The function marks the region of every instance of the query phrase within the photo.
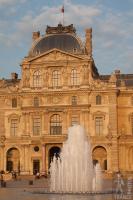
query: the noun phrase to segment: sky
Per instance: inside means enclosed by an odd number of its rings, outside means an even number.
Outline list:
[[[64,18],[64,25],[74,24],[77,31],[77,35],[81,38],[84,43],[85,39],[85,29],[92,27],[93,33],[93,58],[100,74],[111,74],[114,70],[119,69],[123,73],[133,73],[133,0],[0,0],[0,78],[10,78],[11,71],[18,73],[21,79],[21,71],[20,64],[23,58],[28,55],[32,42],[32,31],[40,31],[43,36],[45,33],[46,25],[55,26],[62,22],[62,16],[61,9],[63,4],[65,9]]]

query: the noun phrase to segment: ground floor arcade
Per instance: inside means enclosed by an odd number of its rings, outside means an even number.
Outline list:
[[[46,171],[48,172],[52,158],[54,155],[57,157],[59,156],[61,151],[62,145],[62,143],[50,143],[40,144],[34,143],[36,144],[26,144],[20,145],[16,144],[1,146],[0,149],[0,170],[9,171],[10,171],[14,170],[19,172],[22,174],[33,174],[37,172],[37,171],[42,172]],[[106,171],[106,172],[110,173],[114,171],[118,171],[116,169],[118,169],[122,171],[133,171],[133,146],[128,147],[130,148],[125,148],[125,146],[121,145],[118,152],[117,153],[117,157],[112,147],[112,145],[107,145],[103,144],[99,145],[95,143],[95,144],[92,145],[92,158],[94,166],[98,161],[100,163],[102,170]],[[116,164],[118,165],[117,168],[116,168]],[[113,162],[117,160],[117,162]]]

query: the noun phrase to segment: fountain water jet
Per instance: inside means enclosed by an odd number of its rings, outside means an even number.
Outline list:
[[[53,192],[77,193],[81,192],[82,193],[89,192],[93,190],[93,188],[97,188],[98,187],[94,184],[96,183],[100,183],[101,176],[98,175],[99,171],[98,169],[97,171],[97,165],[94,169],[93,165],[91,151],[91,147],[90,142],[87,137],[83,128],[79,125],[74,125],[68,129],[68,138],[66,142],[63,145],[62,151],[59,158],[54,157],[52,162],[51,163],[50,171],[51,177],[50,191]],[[100,184],[99,187],[100,189]]]

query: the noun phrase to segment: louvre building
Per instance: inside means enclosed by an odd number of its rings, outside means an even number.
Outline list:
[[[11,78],[0,80],[0,170],[9,171],[16,170],[23,174],[32,174],[38,171],[43,172],[49,169],[51,159],[55,153],[58,156],[61,150],[63,142],[67,139],[67,131],[69,127],[75,124],[79,124],[84,127],[87,135],[91,139],[92,149],[92,155],[94,164],[99,162],[106,174],[110,174],[119,170],[124,173],[133,171],[133,74],[121,74],[120,70],[115,70],[111,75],[100,75],[95,65],[92,55],[92,29],[86,29],[85,36],[85,43],[77,36],[76,31],[72,24],[68,26],[64,26],[60,24],[56,27],[47,26],[45,34],[41,36],[40,32],[33,32],[32,37],[33,41],[28,54],[21,62],[21,80],[16,73],[11,73]]]

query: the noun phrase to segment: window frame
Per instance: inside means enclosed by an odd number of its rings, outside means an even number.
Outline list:
[[[80,82],[80,77],[78,72],[77,69],[72,69],[71,72],[71,85],[74,86],[78,86]]]
[[[77,96],[72,96],[71,99],[71,104],[74,105],[72,106],[77,105]]]
[[[17,136],[18,130],[18,119],[16,118],[12,118],[10,122],[10,135],[13,136]]]
[[[33,75],[33,87],[37,88],[42,87],[42,76],[40,70],[38,70],[34,72]]]
[[[61,135],[62,133],[62,125],[61,116],[58,114],[53,114],[50,118],[50,135]]]
[[[17,106],[17,98],[12,98],[12,108],[16,108]]]
[[[38,97],[34,97],[34,107],[39,107],[39,98]]]
[[[54,70],[52,73],[52,87],[60,87],[61,85],[61,75],[60,70]]]
[[[95,134],[96,136],[100,136],[103,135],[104,121],[103,116],[96,116],[95,119]]]
[[[96,105],[101,105],[102,103],[102,99],[101,95],[96,95]]]
[[[33,118],[33,125],[32,130],[33,136],[40,136],[41,128],[41,120],[40,116],[36,116],[34,117]]]

